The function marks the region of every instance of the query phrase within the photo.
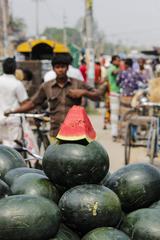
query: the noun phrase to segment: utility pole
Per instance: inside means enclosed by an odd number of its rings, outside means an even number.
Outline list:
[[[63,20],[63,42],[66,47],[67,45],[67,31],[66,26],[67,22],[67,18],[65,14],[65,13],[64,11]]]
[[[36,31],[36,37],[38,40],[39,36],[39,2],[42,0],[32,0],[35,1],[35,17]]]
[[[94,74],[95,76],[94,69],[94,54],[93,37],[93,0],[85,0],[85,12],[86,30],[86,55],[87,71],[88,81],[90,86],[94,86]]]
[[[7,11],[6,7],[5,0],[1,0],[0,2],[2,11],[2,20],[3,36],[3,53],[4,57],[7,57],[8,53],[8,31],[7,27],[8,23],[7,24],[8,20],[7,22],[7,16],[6,9]]]

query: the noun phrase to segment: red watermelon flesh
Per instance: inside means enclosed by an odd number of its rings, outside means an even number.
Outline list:
[[[60,129],[56,138],[60,140],[73,141],[77,140],[76,141],[80,140],[85,139],[89,142],[93,141],[96,137],[96,133],[92,125],[84,108],[80,106],[76,106],[75,104],[69,111],[65,119],[60,128]]]

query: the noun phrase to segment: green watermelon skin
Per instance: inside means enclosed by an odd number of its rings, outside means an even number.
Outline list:
[[[0,200],[0,238],[3,240],[30,240],[28,239],[37,240],[47,240],[55,236],[58,230],[60,223],[61,216],[60,211],[55,203],[48,200],[42,197],[23,195],[17,196],[11,196],[4,198]]]
[[[44,172],[48,176],[50,180],[56,184],[67,187],[71,187],[82,184],[98,184],[105,176],[108,171],[109,167],[109,158],[107,153],[103,147],[98,143],[98,142],[94,141],[89,144],[85,146],[78,144],[72,144],[50,145],[47,149],[44,155],[42,163]]]
[[[121,226],[121,230],[127,234],[134,240],[159,240],[160,238],[160,211],[158,211],[158,209],[143,208],[145,209],[140,209],[133,212],[129,214],[125,217],[123,222]]]
[[[160,199],[160,171],[155,167],[151,165],[147,164],[143,163],[145,164],[131,164],[124,167],[120,169],[111,175],[107,181],[107,182],[106,186],[115,192],[118,196],[120,200],[122,205],[122,209],[126,212],[130,212],[135,210],[137,209],[149,207],[152,203]]]
[[[3,179],[5,174],[11,169],[21,167],[26,167],[26,164],[23,158],[20,153],[17,152],[17,151],[10,147],[8,147],[4,145],[0,145],[0,178],[2,178]]]
[[[11,194],[10,188],[9,187],[4,181],[0,179],[0,198],[1,198],[5,197]]]
[[[160,200],[158,201],[153,203],[149,208],[154,209],[159,209],[160,207]]]
[[[66,226],[63,224],[61,224],[57,234],[56,234],[55,238],[49,239],[52,240],[80,240],[79,236],[74,232]]]
[[[41,196],[47,198],[54,201],[54,202],[58,203],[59,199],[59,195],[57,190],[55,186],[53,184],[46,176],[38,174],[39,173],[26,173],[15,180],[11,187],[12,195],[19,195],[23,194]]]
[[[126,234],[121,231],[114,228],[108,227],[100,227],[102,228],[97,228],[91,231],[85,235],[82,239],[83,240],[130,240],[130,239]]]
[[[111,175],[111,174],[112,173],[108,172],[105,177],[101,180],[100,184],[104,186],[108,185],[107,184],[107,182],[109,178]]]
[[[116,226],[119,222],[121,218],[121,207],[119,199],[115,193],[109,189],[103,186],[97,185],[89,185],[80,185],[70,189],[64,193],[59,202],[59,207],[61,210],[64,223],[69,227],[81,233],[85,233],[97,227],[108,226]]]
[[[4,177],[4,181],[10,186],[13,184],[14,180],[23,175],[27,173],[37,173],[42,175],[46,175],[45,174],[42,170],[31,168],[26,167],[22,167],[20,168],[16,168],[12,169],[6,173]]]

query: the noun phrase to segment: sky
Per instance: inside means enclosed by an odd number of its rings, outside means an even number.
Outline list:
[[[146,47],[160,46],[160,0],[93,0],[93,15],[97,23],[100,30],[104,32],[107,40],[113,42],[121,42],[127,45],[143,46]],[[39,0],[39,27],[41,32],[47,27],[63,27],[64,18],[64,14],[65,16],[66,26],[70,27],[74,27],[77,22],[80,18],[84,16],[85,12],[85,8],[84,4],[85,0]],[[34,35],[36,31],[35,5],[35,0],[10,0],[12,13],[14,17],[20,17],[24,19],[27,25],[27,35]]]

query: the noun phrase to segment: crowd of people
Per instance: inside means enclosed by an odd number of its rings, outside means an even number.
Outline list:
[[[118,139],[120,134],[119,128],[120,128],[119,121],[123,116],[130,108],[133,100],[133,96],[141,89],[148,88],[150,92],[150,100],[153,101],[159,102],[160,100],[159,94],[158,94],[160,82],[159,75],[160,77],[160,65],[159,60],[152,60],[141,57],[137,58],[129,58],[121,59],[119,55],[115,55],[111,57],[111,61],[107,62],[105,58],[101,57],[99,61],[95,60],[95,88],[101,90],[101,96],[105,94],[105,98],[104,98],[106,110],[104,118],[104,124],[103,128],[106,129],[109,124],[111,125],[111,134],[114,142]],[[83,75],[87,70],[87,68],[83,59],[80,69]],[[94,106],[99,107],[99,102]],[[85,83],[87,80],[85,77]]]
[[[137,60],[129,58],[122,59],[117,55],[111,56],[111,62],[106,62],[105,58],[101,57],[99,61],[95,60],[95,72],[94,87],[89,86],[87,76],[87,67],[85,59],[82,59],[79,69],[72,66],[72,58],[70,54],[55,54],[52,60],[52,69],[44,75],[43,82],[33,96],[29,96],[29,86],[31,86],[33,74],[29,69],[17,69],[15,58],[7,58],[3,63],[3,74],[0,78],[0,100],[1,104],[0,127],[2,130],[0,136],[0,142],[4,143],[7,138],[8,133],[10,140],[20,137],[20,128],[18,131],[19,121],[14,117],[7,117],[9,113],[19,113],[31,111],[39,106],[41,107],[46,101],[49,111],[52,112],[50,119],[50,136],[52,141],[54,141],[59,130],[61,124],[70,108],[74,105],[87,105],[87,97],[95,102],[95,108],[99,108],[102,98],[105,103],[106,110],[104,118],[104,124],[103,128],[106,129],[110,123],[113,141],[116,141],[119,136],[119,119],[131,106],[131,102],[136,91],[143,87],[147,87],[152,84],[152,91],[154,87],[153,80],[155,77],[157,82],[158,80],[158,62],[153,64],[143,58]],[[158,86],[158,82],[155,85]]]
[[[105,69],[105,75],[103,75],[103,81],[99,81],[100,85],[106,82],[106,115],[104,119],[104,129],[108,128],[107,127],[107,123],[111,123],[111,131],[113,142],[117,140],[119,136],[119,126],[120,120],[123,116],[131,107],[134,95],[141,89],[148,89],[149,93],[150,100],[153,101],[159,102],[160,98],[158,92],[160,90],[159,86],[160,82],[159,75],[159,62],[148,60],[144,58],[137,58],[139,59],[129,58],[122,59],[117,55],[112,56],[110,64],[105,65],[102,60],[102,65],[101,69]]]
[[[49,110],[51,112],[50,119],[50,136],[52,141],[55,141],[55,138],[59,130],[60,125],[64,120],[66,115],[70,108],[74,105],[81,105],[82,97],[88,98],[94,101],[100,100],[100,96],[99,91],[85,83],[83,80],[79,80],[70,76],[68,76],[69,72],[69,67],[71,63],[71,59],[70,55],[62,54],[55,54],[52,60],[52,70],[54,74],[50,80],[43,82],[33,96],[29,98],[22,82],[15,78],[16,68],[16,63],[15,59],[11,58],[7,58],[3,63],[3,74],[0,79],[1,84],[0,93],[3,97],[1,101],[5,107],[1,108],[3,119],[0,123],[1,127],[5,130],[5,126],[8,128],[6,124],[9,118],[14,118],[12,117],[6,117],[12,113],[22,113],[30,111],[43,104],[45,100],[47,101]],[[9,140],[12,133],[13,132],[6,132],[5,138],[7,138],[7,133]],[[15,128],[15,125],[11,124],[12,128]],[[13,138],[18,137],[13,134]],[[3,142],[4,138],[0,141]]]

